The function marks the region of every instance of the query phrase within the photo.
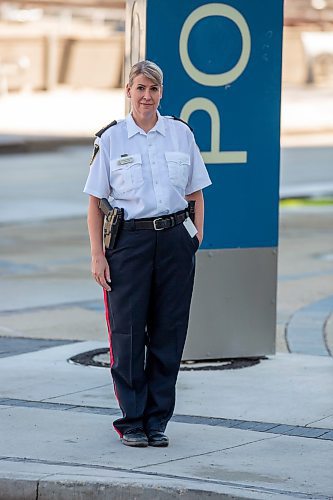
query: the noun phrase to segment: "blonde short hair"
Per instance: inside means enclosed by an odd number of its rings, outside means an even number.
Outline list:
[[[152,80],[153,82],[161,87],[163,86],[163,73],[161,69],[158,65],[151,61],[147,60],[143,60],[133,65],[130,71],[129,78],[129,86],[132,86],[135,78],[140,75],[143,75]]]

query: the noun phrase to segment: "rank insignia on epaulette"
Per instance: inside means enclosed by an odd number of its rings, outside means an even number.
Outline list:
[[[171,119],[172,118],[177,121],[179,121],[183,123],[188,126],[191,131],[193,132],[193,128],[185,121],[180,118],[175,116],[176,115],[171,115]]]
[[[95,136],[100,137],[104,134],[103,133],[111,127],[115,125],[117,125],[118,122],[115,120],[113,121],[104,127],[95,134]]]
[[[91,160],[89,165],[91,166],[95,158],[99,151],[99,149],[100,149],[98,144],[96,144],[95,143],[94,148]]]

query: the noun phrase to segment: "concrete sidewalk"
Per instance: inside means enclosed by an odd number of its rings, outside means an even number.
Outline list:
[[[132,449],[121,444],[117,434],[112,428],[112,422],[119,414],[108,369],[82,366],[67,362],[71,356],[106,345],[98,342],[81,342],[3,358],[0,364],[0,379],[6,381],[1,390],[0,407],[1,454],[0,459],[0,499],[101,499],[114,498],[118,499],[217,498],[333,498],[333,479],[331,467],[333,456],[333,419],[331,390],[333,385],[332,359],[328,357],[282,354],[263,360],[257,365],[236,370],[181,371],[179,376],[177,402],[174,416],[167,429],[170,439],[169,448]]]

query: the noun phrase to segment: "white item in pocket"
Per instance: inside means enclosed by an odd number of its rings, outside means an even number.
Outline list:
[[[190,218],[189,216],[188,219],[187,217],[183,223],[183,224],[186,229],[191,237],[193,238],[198,232],[194,224]]]

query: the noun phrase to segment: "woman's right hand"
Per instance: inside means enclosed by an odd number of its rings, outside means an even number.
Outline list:
[[[92,256],[91,269],[92,274],[96,282],[101,286],[107,291],[111,291],[111,288],[109,284],[111,282],[110,271],[109,266],[104,254],[103,253]]]

